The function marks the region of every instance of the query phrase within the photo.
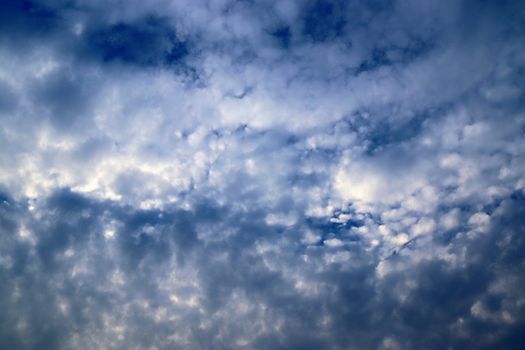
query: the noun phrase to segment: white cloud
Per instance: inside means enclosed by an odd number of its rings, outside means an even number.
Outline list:
[[[519,5],[446,1],[433,4],[402,0],[391,3],[266,1],[252,2],[132,1],[123,8],[115,2],[84,2],[74,11],[55,2],[34,1],[28,14],[13,4],[0,29],[0,272],[8,287],[0,288],[0,304],[6,308],[0,332],[0,347],[35,348],[226,348],[230,349],[347,348],[415,349],[435,344],[436,348],[457,347],[459,339],[474,348],[505,346],[503,339],[523,322],[522,280],[511,265],[521,266],[520,205],[525,184],[522,93],[523,48],[515,14]],[[132,46],[143,36],[155,42],[157,26],[189,52],[171,63],[163,45],[151,62]],[[493,340],[477,337],[477,322],[499,324]],[[114,33],[107,47],[90,47],[93,33]],[[418,324],[433,324],[432,333]]]

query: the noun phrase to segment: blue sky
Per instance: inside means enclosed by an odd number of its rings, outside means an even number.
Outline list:
[[[525,343],[525,44],[525,7],[522,1],[311,0],[209,1],[126,1],[6,0],[0,4],[0,309],[0,349],[521,349]]]

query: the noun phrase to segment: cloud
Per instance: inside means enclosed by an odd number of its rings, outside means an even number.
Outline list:
[[[30,209],[10,199],[2,204],[2,262],[3,294],[4,320],[9,326],[3,329],[3,342],[25,346],[64,346],[143,347],[212,346],[241,347],[246,343],[258,348],[288,348],[309,346],[296,338],[313,327],[317,330],[305,338],[311,346],[334,348],[345,345],[374,348],[394,341],[404,347],[414,348],[431,342],[437,348],[446,345],[485,348],[520,345],[512,342],[523,325],[521,297],[515,288],[524,283],[518,267],[523,261],[521,249],[523,199],[507,199],[491,214],[491,225],[486,235],[471,235],[476,231],[466,232],[445,245],[416,244],[378,263],[380,251],[362,241],[348,240],[343,236],[326,240],[324,247],[299,242],[297,235],[306,228],[303,220],[282,231],[282,225],[268,225],[253,212],[240,212],[208,202],[195,203],[192,210],[138,210],[109,201],[96,201],[62,188]],[[492,337],[478,337],[479,327],[492,327]],[[391,271],[382,276],[375,273],[387,263]],[[105,233],[109,226],[115,233],[109,237]],[[39,323],[44,316],[48,322]]]
[[[525,179],[523,97],[523,7],[519,2],[447,1],[432,4],[413,1],[265,1],[247,2],[131,1],[124,7],[116,1],[41,1],[5,2],[0,20],[0,300],[0,344],[1,348],[320,349],[520,348],[523,338],[523,220]]]

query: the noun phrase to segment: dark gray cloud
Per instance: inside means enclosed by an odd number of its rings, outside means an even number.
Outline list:
[[[338,348],[342,347],[385,348],[520,348],[524,323],[521,296],[524,286],[521,267],[523,263],[523,197],[509,198],[500,203],[491,216],[492,224],[486,233],[463,232],[442,247],[458,256],[456,261],[427,254],[428,245],[417,245],[385,259],[398,268],[385,278],[377,275],[376,266],[381,257],[377,249],[370,250],[365,242],[343,239],[348,243],[338,247],[306,245],[297,239],[306,226],[301,222],[285,229],[264,223],[256,211],[238,213],[209,201],[198,204],[191,210],[138,210],[108,201],[95,201],[66,189],[56,192],[28,211],[27,204],[7,199],[2,205],[2,306],[7,312],[2,315],[2,346],[33,347],[60,347],[81,346],[171,348],[189,345],[196,348],[237,348],[245,338],[252,348]],[[414,267],[408,260],[421,255],[424,259]],[[331,229],[325,225],[317,228],[326,232]],[[175,278],[180,272],[185,278]],[[223,230],[232,232],[226,237]]]
[[[518,1],[326,1],[127,1],[33,1],[4,1],[0,13],[0,308],[0,348],[27,349],[521,349],[525,340],[524,259],[525,124],[523,102],[525,7]]]

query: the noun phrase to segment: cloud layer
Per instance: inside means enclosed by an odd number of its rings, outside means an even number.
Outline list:
[[[523,87],[525,82],[525,7],[518,1],[317,1],[129,1],[17,1],[8,0],[0,12],[0,292],[0,348],[19,349],[521,349],[525,341],[525,176],[525,99]]]

